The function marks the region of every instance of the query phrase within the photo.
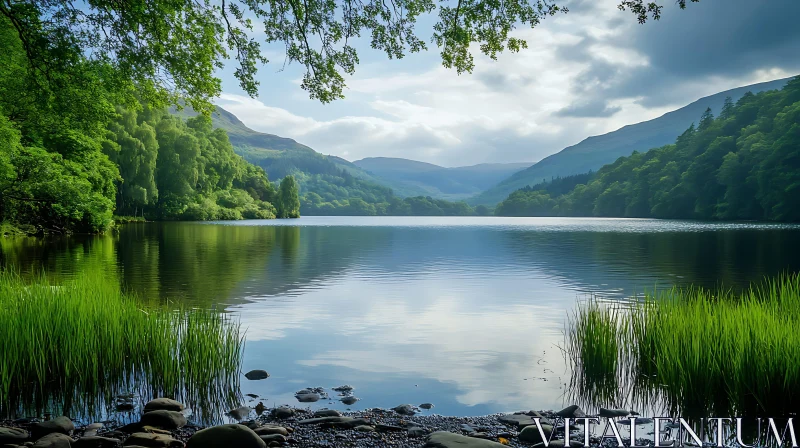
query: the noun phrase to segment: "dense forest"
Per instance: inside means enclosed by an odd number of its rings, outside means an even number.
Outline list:
[[[545,185],[518,190],[498,205],[494,214],[506,216],[570,216],[639,217],[715,220],[741,220],[800,221],[800,76],[788,83],[783,89],[745,95],[735,103],[728,98],[716,119],[710,109],[672,144],[642,153],[636,152],[601,168],[596,174],[554,180]]]

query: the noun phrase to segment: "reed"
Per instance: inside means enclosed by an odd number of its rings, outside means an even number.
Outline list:
[[[571,319],[567,337],[566,352],[573,369],[572,391],[591,400],[599,398],[606,404],[658,403],[665,411],[690,416],[725,415],[786,415],[796,412],[800,403],[800,275],[794,274],[765,280],[738,294],[724,289],[711,290],[700,288],[675,289],[647,295],[643,300],[629,304],[602,304],[592,299],[578,307]],[[613,378],[618,388],[615,398],[608,393],[608,378]],[[607,393],[591,395],[597,388]]]
[[[244,338],[239,325],[226,315],[212,310],[143,305],[134,295],[122,292],[117,282],[107,281],[99,275],[85,275],[55,286],[43,274],[28,281],[14,272],[0,272],[0,411],[8,415],[62,408],[63,412],[104,412],[99,407],[113,406],[116,396],[132,393],[143,398],[159,395],[201,402],[218,401],[219,397],[237,393]]]

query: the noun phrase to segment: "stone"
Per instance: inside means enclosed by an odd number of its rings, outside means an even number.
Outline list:
[[[264,442],[268,444],[271,442],[275,441],[281,443],[286,442],[286,436],[285,436],[281,434],[264,434],[266,435],[261,435],[259,436]]]
[[[236,420],[241,421],[247,418],[251,411],[251,407],[243,406],[229,411],[229,415]]]
[[[505,447],[505,445],[493,441],[477,438],[468,437],[458,434],[442,431],[431,433],[425,446],[427,448],[498,448]]]
[[[522,414],[506,414],[498,417],[498,421],[505,424],[516,427],[520,429],[524,428],[528,426],[535,425],[534,417],[528,415]],[[549,420],[543,418],[539,419],[541,424],[549,424]]]
[[[316,417],[339,417],[342,415],[339,411],[331,409],[322,409],[315,412],[314,412],[313,416]]]
[[[553,440],[549,442],[547,448],[565,448],[565,443],[563,439],[556,439],[558,440]],[[569,444],[570,448],[583,448],[584,446],[582,442],[571,440]],[[544,448],[544,443],[540,442],[533,446],[539,448]]]
[[[153,410],[142,415],[141,422],[142,425],[169,430],[173,430],[178,429],[186,425],[187,421],[186,417],[180,412],[165,410]]]
[[[428,410],[432,409],[434,406],[433,404],[429,403],[424,403],[419,405],[419,408],[423,409]]]
[[[268,372],[264,370],[251,370],[245,374],[245,377],[249,380],[260,380],[267,379],[269,376]]]
[[[248,448],[266,448],[266,442],[259,437],[254,431],[242,425],[234,424],[230,424],[211,427],[197,432],[187,441],[186,448],[212,448],[225,447]]]
[[[374,432],[375,430],[374,426],[368,425],[360,425],[353,428],[355,431],[362,432]]]
[[[413,438],[426,436],[429,432],[427,430],[423,428],[418,426],[415,426],[408,429],[408,436]]]
[[[347,396],[340,399],[341,402],[346,405],[352,405],[356,403],[359,399],[353,396]]]
[[[180,412],[180,411],[184,410],[184,405],[181,403],[175,400],[167,398],[157,398],[152,400],[145,404],[144,410],[145,414],[147,412],[159,410],[164,410]]]
[[[376,430],[382,432],[404,431],[404,428],[398,426],[385,424],[380,424],[380,423],[375,425]]]
[[[54,432],[39,439],[33,446],[35,448],[70,448],[72,440],[68,435],[62,433]]]
[[[98,436],[85,436],[80,438],[72,443],[72,448],[115,448],[119,446],[120,440],[115,438],[111,438]]]
[[[391,409],[394,411],[399,414],[404,415],[412,416],[416,414],[416,411],[412,405],[408,404],[402,404]]]
[[[272,410],[273,417],[280,419],[287,419],[293,417],[295,414],[295,409],[285,406],[280,407]]]
[[[258,416],[262,415],[266,408],[263,402],[259,402],[255,407],[255,411]]]
[[[265,435],[278,434],[285,436],[288,436],[289,434],[288,430],[284,427],[279,426],[275,425],[266,425],[255,428],[254,431],[257,435],[261,436]]]
[[[74,431],[75,427],[72,421],[68,417],[60,416],[51,420],[37,423],[31,425],[31,432],[34,438],[38,439],[48,434],[57,433],[68,435]]]
[[[560,417],[579,418],[585,416],[577,405],[571,405],[555,413]],[[583,416],[576,415],[576,411],[580,411],[580,414],[583,414]]]
[[[166,434],[142,433],[132,433],[124,442],[123,446],[128,447],[139,446],[147,448],[179,448],[184,446],[182,441],[174,439]]]
[[[607,409],[601,407],[599,413],[600,417],[612,418],[615,417],[624,417],[629,415],[629,411],[622,409]]]
[[[466,433],[473,433],[476,431],[470,425],[466,424],[461,424],[460,427],[461,431],[465,432]]]
[[[519,440],[524,442],[536,444],[537,443],[543,442],[539,428],[535,425],[527,426],[522,429],[518,436]],[[549,438],[553,431],[553,427],[549,425],[541,425],[542,431],[544,434],[545,438]]]
[[[29,433],[22,429],[18,428],[4,427],[0,427],[0,444],[7,444],[22,443],[30,437]]]
[[[318,418],[306,419],[298,422],[298,425],[308,425],[319,424],[336,427],[345,428],[353,428],[357,426],[366,425],[370,425],[370,421],[362,418],[342,417],[320,417]]]
[[[83,437],[91,436],[95,436],[96,435],[98,430],[102,428],[104,426],[103,423],[93,423],[89,425],[87,425],[84,429]]]
[[[344,386],[340,386],[332,388],[332,390],[337,392],[344,393],[349,393],[353,391],[354,389],[352,386],[348,385],[342,385]]]
[[[319,401],[321,397],[320,396],[319,394],[312,392],[305,392],[303,393],[297,393],[295,396],[298,401],[302,403],[313,402]]]

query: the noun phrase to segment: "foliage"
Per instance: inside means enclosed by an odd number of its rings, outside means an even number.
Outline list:
[[[800,367],[796,360],[800,353],[800,338],[795,330],[800,320],[800,274],[781,276],[752,286],[738,295],[727,289],[707,290],[699,288],[673,289],[627,305],[605,305],[592,301],[578,308],[570,323],[566,352],[574,368],[573,391],[604,403],[630,405],[662,403],[668,415],[703,417],[709,415],[789,415],[797,408]]]
[[[69,406],[72,401],[76,412],[86,409],[104,410],[102,405],[112,403],[117,394],[138,390],[145,396],[183,396],[191,401],[206,400],[219,388],[236,391],[244,342],[239,326],[223,314],[195,308],[175,311],[170,307],[146,306],[135,297],[121,292],[118,283],[98,276],[84,276],[56,286],[40,275],[29,282],[14,273],[0,271],[0,337],[4,342],[0,347],[0,409],[13,415],[19,410],[31,412],[54,399]],[[63,413],[72,414],[68,408]]]
[[[293,176],[290,175],[285,177],[281,180],[276,202],[277,204],[277,218],[298,218],[300,215],[300,203],[298,189],[297,185]]]
[[[118,184],[116,200],[118,213],[139,216],[146,214],[159,219],[213,220],[218,219],[275,218],[275,209],[271,203],[275,198],[274,189],[262,170],[246,162],[234,152],[225,131],[212,128],[210,118],[200,115],[185,121],[162,110],[146,107],[140,112],[118,106],[118,120],[109,126],[109,138],[104,145],[104,151],[120,168],[122,179]]]
[[[747,94],[734,104],[729,100],[716,120],[709,109],[704,113],[697,128],[693,125],[676,140],[675,144],[621,158],[608,165],[564,195],[555,186],[517,190],[497,206],[498,215],[532,216],[548,215],[674,218],[687,219],[800,221],[800,76],[791,81],[781,90]]]
[[[458,73],[473,71],[472,47],[493,59],[504,50],[515,52],[527,47],[527,41],[511,35],[520,24],[535,27],[544,18],[566,10],[554,0],[516,0],[489,3],[473,0],[460,0],[454,5],[432,0],[353,1],[293,0],[266,1],[224,0],[220,2],[182,0],[118,2],[109,0],[73,2],[50,2],[22,0],[0,3],[0,15],[7,18],[20,42],[27,65],[49,83],[55,76],[65,82],[47,86],[58,90],[71,83],[72,76],[86,74],[72,64],[78,60],[105,69],[114,85],[137,85],[144,101],[158,106],[184,99],[197,110],[211,111],[209,100],[220,93],[221,81],[214,74],[230,59],[236,59],[235,75],[244,91],[255,97],[259,83],[256,78],[258,67],[268,62],[257,36],[267,44],[284,48],[286,61],[300,63],[306,70],[301,86],[314,98],[327,102],[342,97],[344,74],[353,74],[359,59],[354,43],[361,36],[368,36],[372,48],[383,51],[390,60],[427,49],[426,39],[416,36],[417,19],[438,9],[438,21],[434,24],[431,39],[441,50],[443,66],[455,68]],[[623,1],[619,7],[631,9],[640,19],[649,13],[656,19],[660,10],[653,2],[646,6],[639,2]]]

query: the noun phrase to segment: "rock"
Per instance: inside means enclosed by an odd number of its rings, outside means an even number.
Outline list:
[[[423,428],[418,426],[415,426],[408,429],[408,436],[413,438],[426,436],[429,432],[427,430]]]
[[[167,398],[157,398],[152,400],[145,404],[144,410],[145,414],[147,412],[159,410],[164,410],[180,412],[180,411],[184,410],[184,405],[181,403],[175,400]]]
[[[75,428],[73,422],[68,417],[60,416],[48,421],[36,423],[31,426],[31,432],[34,438],[38,439],[46,435],[53,433],[58,433],[68,435],[72,433]]]
[[[427,448],[500,448],[506,445],[491,441],[477,438],[473,438],[461,435],[443,431],[431,433],[425,446]]]
[[[621,409],[609,409],[601,408],[599,413],[600,417],[605,417],[609,418],[618,417],[624,417],[629,415],[629,411]]]
[[[635,418],[635,424],[638,425],[648,424],[653,422],[652,418],[648,418],[638,417],[639,418]],[[630,419],[621,419],[616,422],[617,424],[622,425],[630,425]]]
[[[119,439],[105,437],[95,436],[85,436],[80,438],[72,443],[72,448],[114,448],[118,447],[120,443]]]
[[[264,442],[268,444],[273,441],[281,443],[286,442],[286,436],[285,436],[281,434],[264,434],[266,435],[261,435],[259,436]]]
[[[93,423],[89,425],[87,425],[84,429],[83,437],[91,436],[95,436],[98,430],[102,428],[104,426],[103,423]]]
[[[473,433],[476,431],[470,425],[466,424],[462,424],[461,423],[460,428],[463,432],[469,433]]]
[[[230,424],[211,427],[197,432],[187,441],[186,448],[212,448],[225,447],[248,448],[265,448],[267,443],[253,431],[245,426],[236,424]]]
[[[375,430],[374,426],[368,425],[360,425],[353,428],[355,431],[362,432],[374,432]]]
[[[140,422],[142,425],[169,430],[173,430],[178,429],[186,425],[187,421],[185,416],[180,412],[165,410],[155,410],[143,414]]]
[[[139,432],[131,434],[122,445],[128,447],[139,446],[149,448],[161,448],[182,447],[185,445],[179,440],[177,440],[167,435],[160,434],[146,433]]]
[[[434,405],[430,403],[424,403],[419,405],[419,408],[423,409],[428,410],[434,407]]]
[[[532,425],[524,427],[518,436],[519,440],[524,442],[536,444],[537,443],[543,442],[539,429],[536,425]],[[546,438],[549,438],[553,431],[553,427],[549,425],[541,425],[542,429]]]
[[[571,405],[555,413],[560,417],[577,418],[585,417],[585,413],[576,405]]]
[[[312,415],[315,417],[340,417],[341,415],[339,411],[331,409],[322,409],[317,411]]]
[[[261,416],[265,410],[266,408],[263,403],[264,402],[259,402],[255,407],[255,411],[258,416]]]
[[[340,399],[341,402],[346,405],[351,405],[356,403],[359,399],[353,396],[347,396]]]
[[[250,393],[246,394],[246,396],[251,398],[255,399],[259,398],[259,395]]]
[[[302,420],[297,423],[299,425],[306,425],[321,424],[329,426],[345,428],[353,428],[358,426],[371,424],[368,420],[362,418],[342,417],[321,417],[319,418],[315,418]]]
[[[249,380],[260,380],[267,379],[269,376],[268,372],[264,370],[251,370],[245,374],[245,377]]]
[[[319,394],[312,392],[306,392],[300,391],[304,393],[298,392],[295,396],[298,401],[302,403],[319,401],[320,397],[321,398]]]
[[[293,417],[295,414],[295,410],[292,408],[284,406],[280,407],[272,410],[272,416],[278,419],[287,419]]]
[[[547,448],[565,448],[565,444],[563,439],[558,439],[550,441]],[[584,444],[582,442],[571,440],[570,443],[570,448],[584,448]],[[539,442],[536,446],[544,448],[544,444]]]
[[[23,429],[7,427],[0,427],[0,444],[7,444],[22,443],[30,437],[29,433]]]
[[[520,429],[536,424],[534,418],[528,415],[522,414],[506,414],[498,417],[498,421],[505,424],[516,427]],[[549,424],[549,420],[544,418],[540,418],[540,423],[544,425]]]
[[[236,420],[241,421],[248,417],[251,411],[251,407],[244,406],[232,410],[227,413]]]
[[[375,425],[375,429],[378,431],[383,432],[402,431],[405,429],[404,428],[397,426],[385,424],[380,424],[380,423]]]
[[[72,439],[67,435],[62,433],[54,432],[39,439],[33,446],[35,448],[70,448]]]
[[[260,436],[266,435],[279,434],[283,436],[288,436],[289,434],[288,430],[284,427],[275,425],[266,425],[255,428],[254,431],[255,433]]]
[[[353,391],[354,389],[352,386],[348,385],[342,385],[344,386],[340,386],[332,388],[332,390],[337,392],[344,393],[349,393]]]
[[[396,408],[392,408],[392,410],[399,414],[404,415],[412,416],[416,414],[416,411],[412,405],[408,404],[404,404],[394,407]]]

